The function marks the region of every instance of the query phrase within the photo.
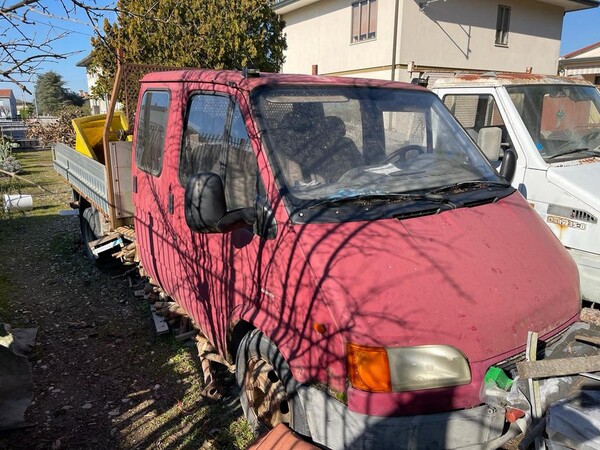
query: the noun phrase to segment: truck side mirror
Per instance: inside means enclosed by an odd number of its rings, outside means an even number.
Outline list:
[[[515,175],[516,170],[517,154],[513,149],[509,148],[505,149],[500,170],[500,175],[504,178],[511,184]]]
[[[218,223],[226,213],[226,203],[223,182],[219,175],[210,172],[193,175],[189,180],[186,186],[184,204],[186,223],[191,230],[200,233],[219,233]]]
[[[191,177],[186,186],[185,193],[185,218],[189,228],[193,231],[201,233],[227,233],[235,229],[253,225],[256,221],[256,208],[242,208],[227,212],[225,194],[223,182],[220,176],[211,172],[197,174]]]

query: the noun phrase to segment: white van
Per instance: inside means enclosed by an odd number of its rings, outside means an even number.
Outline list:
[[[518,155],[516,172],[513,183],[541,216],[568,250],[578,266],[584,300],[600,304],[600,226],[597,221],[600,216],[600,94],[594,85],[578,79],[527,74],[496,74],[491,72],[483,74],[467,74],[438,79],[431,88],[443,101],[483,151],[494,166],[499,167],[505,150],[512,147]]]

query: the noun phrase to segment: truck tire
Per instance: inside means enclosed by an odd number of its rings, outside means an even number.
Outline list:
[[[114,269],[120,266],[120,262],[109,254],[101,254],[97,259],[90,249],[89,243],[98,239],[90,224],[84,215],[84,211],[90,206],[80,200],[79,211],[80,232],[84,255],[91,261],[95,263],[100,270],[109,270]]]
[[[81,240],[82,242],[84,255],[90,260],[95,262],[96,259],[91,250],[89,246],[89,243],[97,239],[88,221],[83,216],[81,211],[79,215],[80,226]]]
[[[294,378],[287,363],[275,345],[261,332],[255,329],[246,334],[240,343],[236,358],[236,379],[240,392],[240,402],[246,418],[255,433],[275,427],[278,423],[284,423],[300,435],[310,438],[310,432],[303,407],[297,392],[298,383]]]

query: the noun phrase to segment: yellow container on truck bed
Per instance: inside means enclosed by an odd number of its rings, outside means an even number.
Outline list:
[[[106,119],[106,114],[100,114],[73,119],[72,124],[75,131],[76,138],[75,149],[84,155],[101,162],[104,163],[103,138],[104,126]],[[111,125],[111,130],[109,136],[109,141],[114,141],[119,140],[119,133],[127,130],[127,118],[123,112],[118,111],[114,113]]]

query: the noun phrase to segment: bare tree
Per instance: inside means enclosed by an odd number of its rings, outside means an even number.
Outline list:
[[[24,83],[31,81],[46,61],[65,59],[75,53],[64,53],[56,52],[54,47],[57,42],[73,32],[59,26],[60,22],[85,24],[91,28],[94,34],[99,34],[99,23],[107,12],[117,12],[114,2],[106,0],[33,0],[9,1],[5,0],[0,2],[0,81],[13,82],[26,92],[31,93]],[[48,31],[40,34],[40,24],[49,25]]]

